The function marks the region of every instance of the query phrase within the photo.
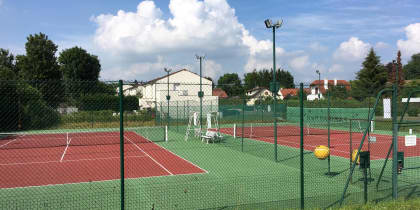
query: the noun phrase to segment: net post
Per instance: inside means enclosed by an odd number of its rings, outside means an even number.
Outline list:
[[[300,83],[299,97],[300,105],[300,208],[303,209],[304,209],[304,153],[304,129],[304,119],[303,114],[304,110],[303,101],[303,83]]]
[[[237,129],[236,123],[234,123],[233,127],[234,131],[233,129],[233,135],[235,139],[236,137],[236,127]]]
[[[125,200],[124,178],[125,177],[124,168],[124,135],[123,114],[124,110],[123,105],[123,84],[122,80],[119,80],[119,98],[120,104],[119,102],[120,120],[120,181],[121,187],[120,185],[121,201],[121,210],[124,210]]]
[[[165,126],[164,130],[165,134],[164,132],[164,138],[166,139],[164,139],[167,143],[168,141],[168,128],[169,127]]]

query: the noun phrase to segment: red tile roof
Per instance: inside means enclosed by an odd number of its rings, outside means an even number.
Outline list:
[[[287,97],[288,95],[292,96],[296,96],[299,90],[298,88],[286,88],[288,89],[284,89],[280,90],[283,97]]]
[[[337,85],[346,86],[350,86],[350,83],[348,81],[344,80],[337,80]],[[320,83],[322,85],[323,85],[325,84],[325,80],[316,80],[312,82],[310,86],[318,85]],[[334,80],[328,80],[328,85],[329,85],[333,86],[334,84]]]
[[[221,98],[227,98],[228,96],[225,91],[220,88],[215,88],[214,90],[213,88],[212,95],[215,96],[219,96]]]
[[[312,82],[310,86],[312,87],[314,86],[318,86],[320,83],[320,92],[323,94],[327,93],[326,92],[325,85],[324,87],[325,81],[326,80],[316,80]],[[348,81],[344,80],[337,80],[337,82],[336,86],[343,86],[348,90],[350,90],[350,83]],[[334,80],[328,80],[328,86],[330,87],[334,86]]]

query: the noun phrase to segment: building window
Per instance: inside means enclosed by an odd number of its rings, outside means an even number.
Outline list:
[[[181,84],[178,83],[174,83],[173,86],[173,90],[176,91],[178,86]]]

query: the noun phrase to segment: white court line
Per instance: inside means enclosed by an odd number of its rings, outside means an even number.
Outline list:
[[[0,148],[1,148],[17,140],[20,140],[18,139],[19,138],[15,139],[6,143],[6,144],[1,145]]]
[[[112,182],[118,180],[120,180],[120,178],[117,179],[101,180],[85,182],[75,182],[69,183],[55,184],[51,184],[35,186],[14,187],[10,187],[2,188],[0,189],[16,189],[33,188],[52,187],[56,186],[69,185],[88,184],[94,183],[105,182]],[[129,178],[124,178],[124,180],[146,179],[161,178],[161,177],[165,178],[173,175],[158,175],[154,176],[141,177]],[[199,175],[203,175],[206,173],[202,173],[198,172],[197,173],[177,174],[172,176],[184,176]],[[144,157],[148,157],[146,156],[141,156]]]
[[[22,165],[39,164],[57,163],[60,163],[62,161],[41,161],[39,162],[28,162],[16,163],[12,163],[0,164],[0,166],[5,166]],[[67,160],[63,160],[62,162],[70,162],[87,161],[104,160],[114,159],[118,159],[121,157],[109,157],[105,158],[94,158],[88,159],[90,158],[84,159]],[[149,156],[138,155],[136,156],[128,156],[125,158],[140,158],[147,157]]]
[[[129,141],[136,147],[150,158],[163,169],[171,175],[173,175],[173,173],[172,173],[161,164],[152,157],[137,145],[127,137],[124,136],[124,138],[125,138]]]
[[[62,162],[66,153],[67,150],[70,144],[71,140],[71,139],[70,137],[69,141],[68,141],[65,149],[60,160],[60,162]]]
[[[187,162],[198,168],[206,173],[210,173],[207,170],[203,169],[197,165],[188,160],[181,157],[174,153],[168,149],[159,145],[148,139],[144,137],[137,134],[137,133],[133,133],[136,135],[140,137],[145,139],[151,143],[152,143],[157,146],[166,151],[176,156],[177,157],[178,157]]]

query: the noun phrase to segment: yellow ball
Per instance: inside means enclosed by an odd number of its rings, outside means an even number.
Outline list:
[[[321,146],[317,146],[314,151],[314,154],[318,159],[323,160],[327,158],[330,154],[330,152],[329,148],[323,145],[319,145]]]
[[[358,151],[356,148],[354,151],[353,149],[352,156],[352,162],[355,162],[356,156]],[[359,164],[360,164],[360,154],[356,161],[357,166]],[[362,152],[362,151],[363,150],[359,151]]]

